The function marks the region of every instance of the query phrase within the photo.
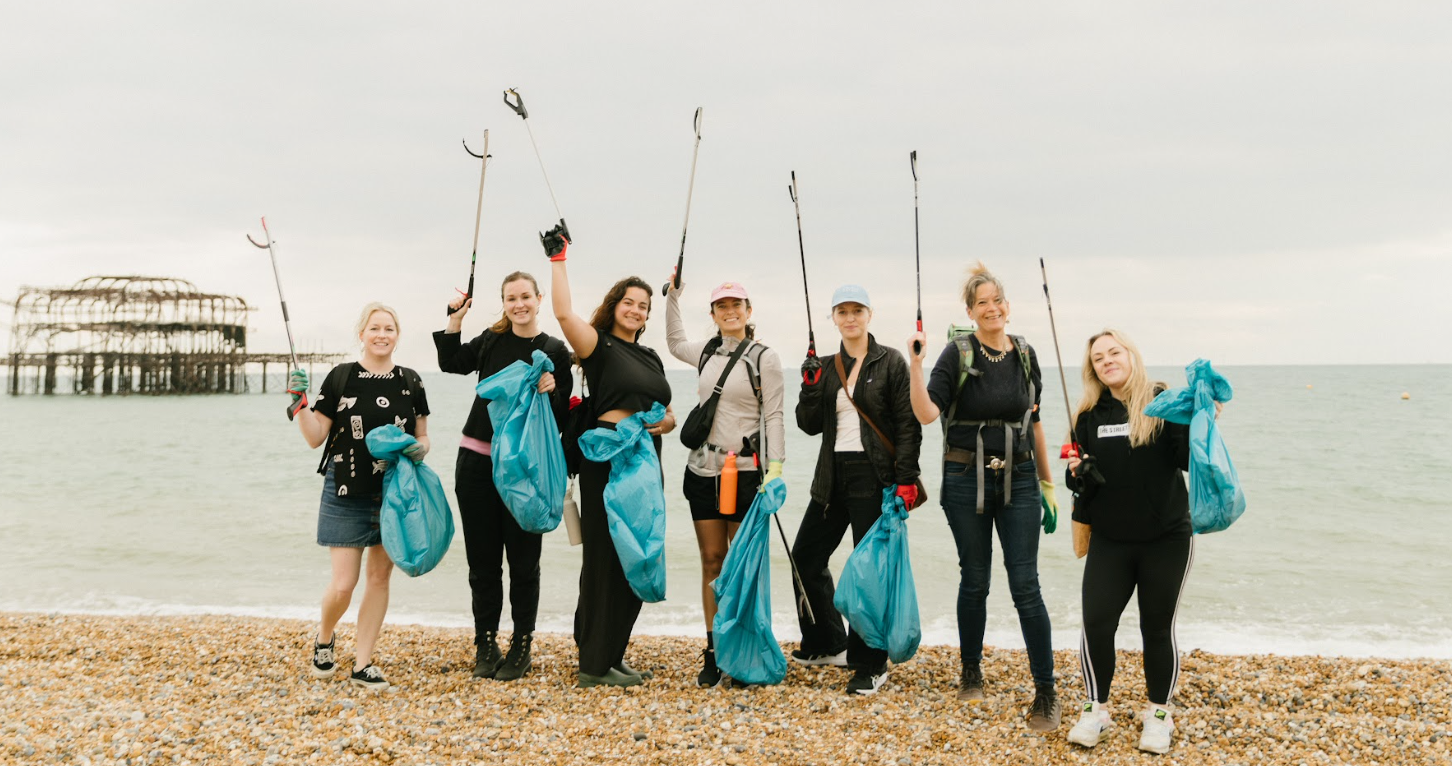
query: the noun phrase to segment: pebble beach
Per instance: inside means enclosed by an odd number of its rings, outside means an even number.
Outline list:
[[[307,670],[311,624],[299,621],[216,616],[156,617],[0,613],[0,762],[32,764],[451,764],[478,763],[599,764],[888,764],[894,766],[971,763],[1360,764],[1452,764],[1452,661],[1183,653],[1174,748],[1157,757],[1135,750],[1144,698],[1139,654],[1122,651],[1112,702],[1117,728],[1092,752],[1064,741],[1081,695],[1074,651],[1057,652],[1065,724],[1045,736],[1029,731],[1022,720],[1033,691],[1022,651],[991,650],[984,660],[988,699],[976,707],[954,700],[959,654],[955,647],[924,647],[914,659],[894,668],[883,690],[868,698],[843,694],[847,673],[841,669],[793,667],[780,686],[742,689],[695,688],[701,641],[685,637],[637,637],[626,660],[656,676],[635,689],[574,689],[575,647],[567,635],[537,635],[532,673],[516,683],[472,679],[471,630],[386,623],[376,660],[394,686],[382,693],[353,687],[342,672],[329,681],[313,680]],[[339,625],[340,662],[351,663],[352,625]]]

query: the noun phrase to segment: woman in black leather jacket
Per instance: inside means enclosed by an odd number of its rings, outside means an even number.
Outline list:
[[[853,284],[838,288],[833,297],[833,319],[843,340],[839,354],[823,357],[820,377],[811,384],[804,383],[796,410],[798,426],[807,434],[823,436],[808,507],[791,550],[803,582],[796,598],[808,600],[815,622],[798,612],[803,637],[801,648],[792,652],[792,659],[803,665],[848,665],[856,671],[847,686],[848,693],[873,694],[887,677],[887,652],[868,647],[855,632],[844,630],[842,618],[833,605],[834,583],[827,564],[850,524],[855,546],[881,514],[883,488],[896,485],[908,508],[915,506],[921,430],[910,405],[908,367],[900,352],[880,345],[867,331],[873,314],[866,290]],[[840,355],[846,378],[846,392],[835,362]]]

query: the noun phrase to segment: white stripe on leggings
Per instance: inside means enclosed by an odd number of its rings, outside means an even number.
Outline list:
[[[1170,686],[1166,701],[1167,705],[1172,702],[1177,690],[1180,671],[1180,660],[1176,632],[1179,607],[1193,562],[1194,556],[1194,539],[1193,534],[1189,542],[1189,549],[1183,577],[1176,601],[1171,623],[1171,641],[1174,660],[1173,672]]]
[[[1098,685],[1090,657],[1086,631],[1081,627],[1081,643],[1080,648],[1081,674],[1086,690],[1087,699],[1091,701],[1097,701],[1097,689]]]

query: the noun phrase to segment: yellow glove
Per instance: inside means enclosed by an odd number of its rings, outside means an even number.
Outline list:
[[[1057,524],[1058,506],[1055,496],[1055,487],[1052,482],[1040,479],[1039,484],[1041,492],[1041,506],[1043,511],[1042,524],[1045,534],[1051,534],[1055,531]]]
[[[773,460],[768,462],[768,469],[761,482],[759,492],[764,492],[767,485],[773,480],[782,478],[782,461],[778,460]]]

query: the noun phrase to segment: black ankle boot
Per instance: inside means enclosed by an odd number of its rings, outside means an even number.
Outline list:
[[[703,653],[703,668],[698,675],[697,684],[702,687],[713,687],[720,683],[722,675],[717,665],[714,645],[713,634],[708,632],[707,637],[707,646]]]
[[[532,634],[515,631],[512,637],[509,650],[495,676],[496,680],[505,681],[515,680],[524,676],[532,667],[531,649],[532,639]]]
[[[503,660],[497,641],[497,631],[486,631],[476,641],[477,646],[476,660],[473,672],[473,678],[494,678]]]

